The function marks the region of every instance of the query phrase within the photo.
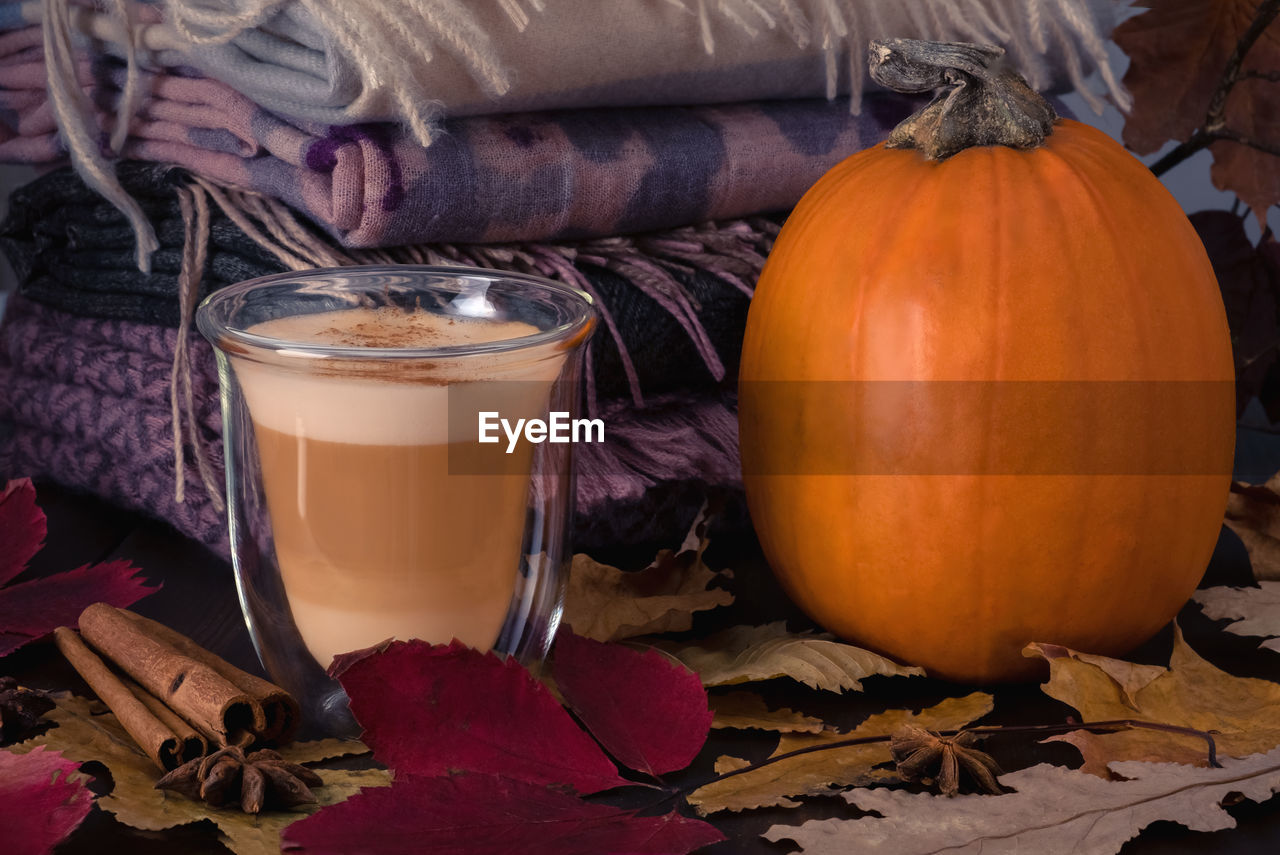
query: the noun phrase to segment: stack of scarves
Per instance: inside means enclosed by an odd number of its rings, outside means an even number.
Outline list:
[[[588,352],[587,409],[609,425],[604,446],[583,446],[577,504],[581,543],[616,544],[676,536],[708,487],[739,486],[733,387],[750,292],[784,214],[829,167],[881,139],[920,102],[865,87],[861,44],[874,35],[1002,40],[1038,85],[1079,81],[1093,68],[1122,100],[1104,56],[1110,0],[1046,4],[1034,15],[1010,0],[905,0],[888,8],[877,0],[621,3],[606,22],[574,0],[459,2],[455,0],[379,0],[347,16],[389,39],[384,63],[332,15],[341,0],[277,0],[245,5],[230,1],[115,4],[123,19],[74,0],[0,1],[0,159],[54,170],[13,195],[1,242],[21,280],[0,327],[0,472],[52,479],[164,519],[218,551],[228,549],[217,484],[223,473],[213,356],[200,337],[185,334],[194,300],[232,282],[279,271],[363,263],[460,263],[535,273],[579,285],[597,297],[604,323]],[[395,15],[416,15],[424,33],[418,43],[397,42]],[[180,200],[207,201],[212,216],[197,234]],[[202,270],[185,270],[193,240],[207,249]],[[181,402],[179,374],[190,377],[191,401]]]

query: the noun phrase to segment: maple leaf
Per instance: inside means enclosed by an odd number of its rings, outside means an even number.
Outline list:
[[[1262,485],[1252,485],[1239,482],[1232,483],[1226,510],[1225,525],[1240,537],[1248,552],[1254,577],[1261,580],[1280,580],[1280,472]]]
[[[391,781],[388,773],[380,769],[360,770],[316,770],[325,783],[314,791],[319,803],[287,811],[268,811],[254,816],[243,812],[210,809],[207,805],[154,788],[160,774],[150,759],[140,750],[112,713],[95,714],[89,700],[63,693],[54,697],[56,708],[45,716],[58,726],[7,750],[19,753],[41,750],[42,746],[56,749],[75,762],[98,761],[108,768],[114,785],[110,793],[97,799],[98,806],[114,814],[120,822],[145,831],[158,831],[207,820],[216,824],[221,842],[239,855],[274,855],[280,851],[280,833],[287,825],[326,805],[336,804],[364,787],[385,786]],[[296,743],[278,750],[289,762],[304,763],[367,751],[360,743],[349,740],[326,740],[310,743]]]
[[[77,773],[78,764],[62,757],[56,752],[42,748],[25,754],[0,751],[0,840],[7,855],[42,855],[49,852],[79,826],[92,808],[93,795],[85,785],[85,777]]]
[[[1265,581],[1253,588],[1216,587],[1196,592],[1193,598],[1200,605],[1207,616],[1216,619],[1235,619],[1225,630],[1238,635],[1261,636],[1271,636],[1268,640],[1261,643],[1261,647],[1280,652],[1280,581]]]
[[[1085,655],[1057,645],[1031,644],[1023,655],[1044,657],[1050,664],[1050,680],[1041,687],[1045,693],[1075,708],[1085,721],[1136,719],[1204,731],[1213,731],[1219,756],[1245,756],[1280,746],[1280,685],[1262,679],[1236,677],[1215,667],[1194,653],[1177,630],[1168,669],[1134,665],[1106,657]],[[1089,771],[1097,772],[1113,760],[1165,761],[1205,766],[1208,762],[1206,741],[1193,735],[1135,729],[1063,740],[1088,750]]]
[[[834,691],[861,690],[863,678],[873,675],[924,675],[924,670],[914,666],[902,666],[884,657],[851,645],[836,641],[831,634],[789,633],[783,620],[757,627],[735,626],[699,641],[687,644],[660,642],[655,646],[670,653],[698,673],[706,686],[726,685],[788,677],[816,689]]]
[[[626,766],[654,777],[688,767],[704,744],[713,719],[705,692],[698,675],[653,650],[647,652],[579,637],[570,631],[561,630],[555,644],[555,678],[562,695],[584,725],[612,756]]]
[[[851,805],[880,815],[855,819],[813,820],[798,826],[775,825],[763,834],[769,841],[794,840],[806,854],[889,851],[897,855],[932,855],[943,852],[953,855],[1009,855],[1032,852],[1041,855],[1111,855],[1153,822],[1174,821],[1194,831],[1214,831],[1235,827],[1235,820],[1221,805],[1233,792],[1258,803],[1269,799],[1280,786],[1280,749],[1241,760],[1225,760],[1222,768],[1196,768],[1179,765],[1132,762],[1112,763],[1110,769],[1126,780],[1113,781],[1052,765],[1041,765],[1000,776],[999,783],[1018,792],[998,796],[968,795],[949,798],[880,788],[853,790],[842,795]]]
[[[382,650],[347,664],[338,678],[349,695],[351,712],[364,729],[363,739],[378,760],[400,774],[443,775],[455,770],[498,774],[539,784],[568,785],[583,795],[628,784],[606,756],[551,695],[517,661],[478,651],[456,642],[447,646],[412,641],[391,643]]]
[[[782,732],[819,733],[827,728],[821,719],[803,714],[784,707],[776,710],[770,710],[764,699],[755,693],[740,691],[710,697],[710,706],[714,714],[712,727],[718,729],[749,729]]]
[[[146,584],[139,571],[127,561],[121,560],[85,566],[55,575],[12,584],[42,547],[47,529],[45,516],[35,503],[35,489],[28,478],[8,482],[0,496],[0,657],[6,656],[27,643],[47,635],[60,625],[75,626],[79,615],[88,604],[101,601],[124,607],[159,589]]]
[[[849,745],[835,745],[846,740],[890,736],[908,725],[936,731],[960,729],[991,711],[994,702],[990,695],[979,692],[964,697],[947,699],[932,707],[916,712],[903,709],[891,710],[870,716],[848,733],[790,734],[782,736],[771,758],[780,758],[750,767],[736,758],[722,758],[717,764],[717,773],[737,772],[731,776],[716,779],[694,791],[687,800],[703,815],[726,810],[737,811],[772,806],[795,807],[801,804],[792,797],[832,794],[834,788],[894,777],[894,770],[874,768],[894,761],[889,741]],[[797,751],[808,752],[783,757]]]
[[[1270,235],[1264,236],[1255,247],[1246,234],[1244,219],[1228,211],[1203,211],[1190,215],[1190,219],[1207,251],[1224,300],[1231,335],[1236,379],[1237,416],[1241,415],[1252,398],[1259,397],[1271,420],[1280,420],[1280,403],[1262,394],[1280,380],[1277,367],[1279,309],[1276,298],[1280,293],[1280,244]]]
[[[1149,10],[1122,23],[1112,36],[1129,57],[1130,65],[1123,82],[1133,96],[1134,105],[1122,131],[1125,144],[1141,155],[1154,152],[1170,139],[1187,142],[1206,121],[1210,107],[1232,54],[1259,7],[1258,0],[1165,0],[1137,4]],[[1215,160],[1210,174],[1216,187],[1236,193],[1252,210],[1264,228],[1267,209],[1280,200],[1280,158],[1239,142],[1220,138],[1210,146]],[[1276,97],[1274,81],[1246,75],[1234,83],[1222,111],[1223,128],[1203,129],[1219,133],[1225,131],[1269,146],[1280,146],[1280,100]],[[1266,27],[1245,58],[1242,70],[1268,72],[1280,69],[1280,34],[1275,27]]]
[[[371,790],[289,827],[284,834],[284,850],[323,855],[356,852],[413,855],[424,851],[424,840],[430,840],[431,851],[474,855],[596,855],[607,852],[634,855],[681,855],[726,838],[710,824],[675,814],[640,817],[633,811],[593,804],[556,789],[494,775],[461,774],[450,776],[399,778],[387,790]]]
[[[642,635],[684,631],[691,628],[693,613],[731,604],[734,598],[731,593],[722,589],[709,589],[708,585],[721,574],[708,568],[702,559],[709,542],[706,535],[710,517],[704,505],[679,550],[662,550],[649,566],[640,571],[628,572],[596,561],[584,554],[574,555],[566,594],[563,622],[581,636],[599,641],[615,641]]]

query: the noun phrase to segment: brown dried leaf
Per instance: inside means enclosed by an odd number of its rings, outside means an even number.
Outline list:
[[[830,634],[792,633],[786,629],[785,620],[757,627],[736,626],[689,644],[662,642],[657,645],[699,673],[705,686],[728,685],[788,677],[816,689],[832,691],[861,690],[863,678],[873,675],[924,676],[924,670],[915,666],[903,666],[875,653],[837,641]]]
[[[702,816],[725,810],[738,811],[770,806],[795,807],[801,804],[792,797],[832,794],[833,788],[865,783],[894,776],[893,770],[874,768],[893,761],[889,740],[881,742],[825,748],[770,762],[746,772],[710,782],[692,793],[687,799]],[[933,730],[952,730],[961,728],[989,712],[993,706],[992,696],[981,692],[958,698],[952,698],[917,713],[909,710],[891,710],[869,717],[851,732],[837,733],[783,735],[772,757],[779,757],[797,750],[818,748],[851,739],[891,735],[909,724]]]
[[[1073,746],[1079,751],[1084,761],[1079,770],[1086,773],[1113,781],[1115,777],[1109,770],[1107,764],[1110,758],[1106,743],[1102,742],[1100,735],[1088,731],[1078,730],[1069,733],[1056,735],[1046,738],[1041,742],[1062,742]]]
[[[861,810],[879,814],[854,820],[840,819],[812,820],[798,826],[774,825],[763,836],[772,841],[787,839],[797,842],[807,855],[883,851],[901,855],[993,855],[1016,852],[1043,855],[1110,855],[1154,821],[1173,821],[1195,831],[1213,831],[1235,827],[1235,820],[1221,805],[1233,791],[1255,802],[1264,802],[1280,789],[1280,749],[1266,754],[1224,762],[1224,768],[1192,768],[1170,764],[1116,763],[1111,768],[1126,780],[1108,781],[1057,766],[1040,765],[1001,776],[1000,783],[1017,791],[1001,796],[969,795],[947,798],[886,788],[856,789],[842,796]]]
[[[1228,60],[1259,6],[1256,0],[1146,0],[1147,11],[1120,24],[1113,37],[1131,60],[1124,81],[1135,102],[1122,133],[1125,144],[1140,154],[1155,152],[1169,139],[1185,141],[1204,123],[1213,93],[1220,82]],[[1218,141],[1211,148],[1215,160],[1211,173],[1215,187],[1237,193],[1265,226],[1267,208],[1280,201],[1280,158],[1234,142]],[[1276,83],[1260,79],[1240,79],[1231,92],[1224,111],[1225,127],[1239,134],[1272,145],[1280,145],[1280,96]],[[1243,70],[1273,71],[1280,68],[1280,28],[1272,26],[1265,29],[1244,60]]]
[[[1133,692],[1113,676],[1125,664],[1099,657],[1086,657],[1059,645],[1031,644],[1024,655],[1044,657],[1050,664],[1050,680],[1041,687],[1046,694],[1074,707],[1085,721],[1136,719],[1218,733],[1214,736],[1219,756],[1244,756],[1269,750],[1280,744],[1280,685],[1261,679],[1235,677],[1215,667],[1194,653],[1177,631],[1169,669]],[[1136,760],[1208,765],[1206,741],[1195,736],[1142,729],[1100,735],[1090,744],[1098,749],[1090,768],[1116,760]]]
[[[696,518],[679,551],[662,550],[648,567],[640,571],[628,572],[598,562],[583,554],[574,555],[565,603],[564,621],[579,635],[598,641],[615,641],[642,635],[684,631],[691,628],[693,613],[733,603],[733,594],[721,589],[708,589],[708,585],[721,574],[705,566],[703,555],[708,545],[706,533],[710,518],[705,507]]]
[[[1237,482],[1232,484],[1226,511],[1225,524],[1240,537],[1248,552],[1254,576],[1260,580],[1280,580],[1280,473],[1261,485],[1253,485]]]
[[[1235,619],[1225,630],[1234,634],[1252,636],[1270,636],[1259,646],[1280,652],[1280,581],[1265,581],[1252,588],[1217,587],[1196,592],[1192,599],[1199,603],[1207,616],[1216,619]]]
[[[815,733],[821,732],[827,728],[821,719],[805,715],[785,707],[771,711],[764,699],[755,693],[742,691],[721,695],[712,695],[709,700],[714,717],[711,727],[721,729],[748,729],[774,731],[785,733],[792,732]]]
[[[156,831],[209,819],[218,826],[219,840],[239,855],[277,855],[280,850],[280,833],[286,826],[323,806],[343,801],[364,787],[388,785],[391,776],[383,770],[317,770],[325,785],[316,792],[318,804],[290,811],[268,811],[255,816],[232,810],[217,810],[179,795],[171,795],[153,787],[160,776],[151,761],[133,742],[112,714],[93,714],[89,700],[66,694],[55,696],[57,707],[46,715],[59,726],[7,750],[22,753],[44,744],[79,762],[98,761],[108,767],[115,785],[110,794],[98,798],[97,805],[115,814],[118,821],[143,830]],[[341,752],[340,740],[326,740],[335,757]],[[321,751],[304,743],[297,748],[304,755]]]
[[[1264,237],[1255,245],[1246,232],[1244,219],[1229,211],[1211,210],[1192,213],[1189,218],[1209,255],[1225,306],[1231,336],[1236,380],[1237,417],[1241,415],[1251,400],[1257,397],[1272,420],[1280,420],[1280,406],[1270,388],[1276,372],[1277,356],[1280,352],[1280,312],[1276,299],[1280,292],[1280,245],[1270,236]]]
[[[714,770],[717,775],[722,775],[728,772],[745,768],[751,765],[750,761],[743,758],[734,757],[729,755],[722,755],[715,760]]]

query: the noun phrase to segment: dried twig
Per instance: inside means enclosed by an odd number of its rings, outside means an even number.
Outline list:
[[[1280,147],[1259,141],[1225,127],[1225,108],[1228,97],[1234,87],[1243,78],[1259,78],[1280,82],[1280,72],[1242,71],[1243,61],[1264,30],[1280,15],[1280,0],[1263,0],[1256,11],[1254,19],[1240,38],[1227,63],[1220,81],[1211,98],[1204,123],[1184,142],[1170,151],[1151,166],[1152,172],[1159,177],[1197,152],[1218,141],[1232,141],[1280,157]]]

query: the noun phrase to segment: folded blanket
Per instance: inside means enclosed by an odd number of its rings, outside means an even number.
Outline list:
[[[220,183],[252,189],[283,201],[312,218],[347,247],[375,247],[424,242],[507,242],[626,234],[789,209],[812,183],[838,161],[883,139],[917,102],[889,93],[869,97],[862,116],[850,116],[846,103],[806,100],[698,107],[611,109],[517,114],[452,120],[436,143],[425,149],[407,131],[388,124],[333,126],[284,121],[223,84],[207,79],[159,73],[142,80],[146,93],[123,150],[125,156],[181,166]],[[47,104],[39,27],[0,35],[0,160],[47,163],[66,157],[53,115]],[[125,70],[116,59],[79,64],[80,81],[98,102],[103,132],[110,130]]]
[[[295,245],[289,253],[267,234],[272,226],[260,226],[252,237],[214,204],[198,299],[227,284],[302,267],[385,261],[473,264],[549,276],[583,286],[595,294],[609,321],[590,345],[589,378],[595,399],[709,389],[736,383],[736,373],[750,292],[777,226],[769,221],[725,223],[625,239],[615,238],[556,245],[444,246],[405,247],[383,256],[325,256],[319,235],[311,235],[316,246]],[[123,216],[66,167],[44,175],[12,194],[8,218],[0,226],[0,243],[13,266],[24,298],[77,315],[175,327],[179,324],[179,284],[186,229],[176,192],[191,182],[185,171],[132,162],[121,165],[120,178],[154,224],[160,243],[149,273],[139,272],[133,259],[133,234]],[[231,195],[221,198],[247,228],[257,221],[248,205],[233,207]],[[273,218],[277,233],[285,231]]]
[[[1111,31],[1121,0],[1075,0],[1051,3],[1014,0],[612,0],[604,16],[598,0],[392,0],[355,4],[347,0],[268,0],[248,6],[236,0],[165,0],[161,9],[130,1],[128,27],[112,13],[95,12],[88,0],[76,0],[90,8],[74,9],[71,26],[122,55],[127,39],[143,50],[139,61],[161,67],[192,66],[283,116],[335,125],[404,119],[424,143],[433,135],[432,122],[443,117],[545,109],[714,103],[851,94],[855,111],[866,83],[865,48],[874,38],[903,37],[1002,44],[1009,49],[1015,65],[1038,90],[1064,84],[1088,92],[1084,78],[1097,69],[1114,98],[1125,99],[1108,61],[1104,40]],[[48,0],[0,4],[0,28],[41,22]]]
[[[222,489],[222,456],[216,373],[211,350],[202,339],[190,344],[197,444],[185,447],[184,501],[175,500],[173,428],[169,396],[169,375],[177,331],[153,325],[82,318],[16,297],[10,299],[0,331],[0,477],[22,474],[46,479],[167,521],[184,534],[226,556],[228,547],[225,519],[209,491]],[[731,395],[672,395],[656,397],[642,410],[622,401],[605,404],[606,443],[577,446],[578,490],[576,500],[578,546],[586,547],[679,539],[692,506],[709,487],[738,488],[737,428]],[[201,458],[209,469],[209,485],[199,476]]]

